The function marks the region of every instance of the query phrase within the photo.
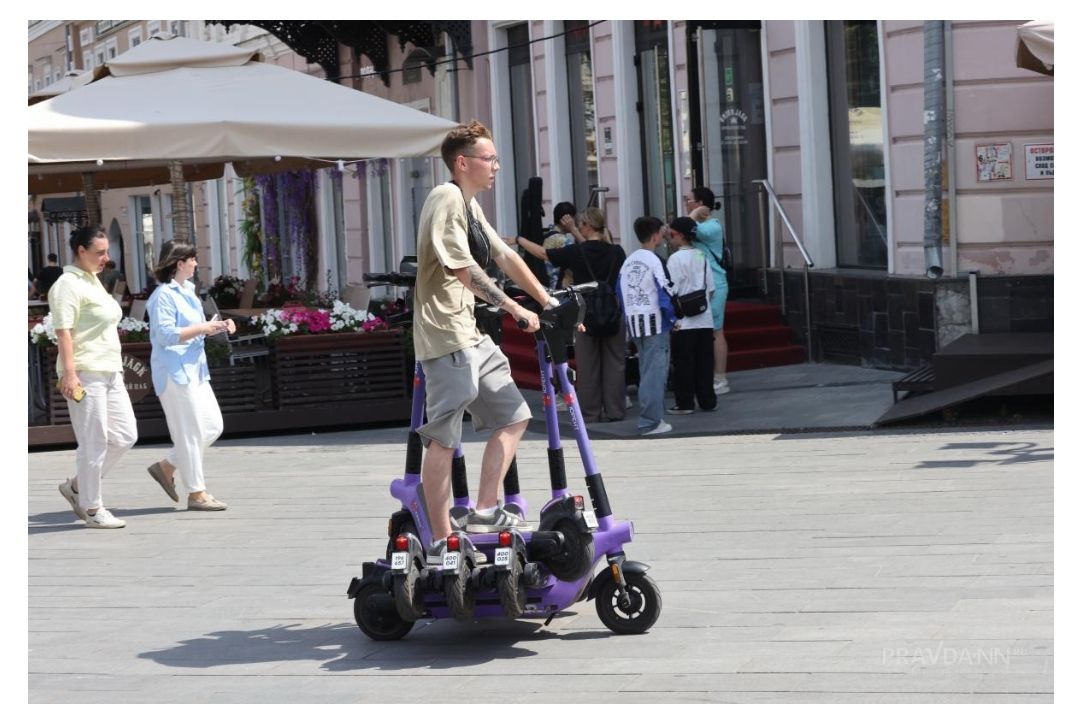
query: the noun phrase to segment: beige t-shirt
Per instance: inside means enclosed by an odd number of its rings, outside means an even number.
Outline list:
[[[417,243],[418,268],[414,299],[414,321],[413,336],[416,357],[422,361],[444,356],[476,344],[481,337],[477,330],[474,315],[475,296],[450,270],[476,265],[468,245],[466,209],[460,188],[451,182],[433,188],[427,197],[420,216]],[[473,215],[480,223],[489,241],[489,253],[493,259],[508,248],[489,224],[474,198],[470,203]]]

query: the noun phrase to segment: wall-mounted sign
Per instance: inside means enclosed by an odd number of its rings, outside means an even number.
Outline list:
[[[976,153],[977,181],[981,182],[1012,179],[1012,155],[1011,144],[1006,143],[1002,144],[993,144],[979,145],[975,147]]]
[[[1025,152],[1025,179],[1032,180],[1054,179],[1054,144],[1027,144],[1024,146]]]
[[[613,156],[614,152],[614,148],[612,130],[612,126],[607,125],[603,127],[603,146],[604,156]]]

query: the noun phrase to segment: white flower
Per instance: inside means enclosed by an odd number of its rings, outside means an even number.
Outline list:
[[[41,322],[35,325],[30,332],[31,341],[35,344],[40,345],[45,345],[47,341],[53,344],[57,344],[57,338],[52,323],[52,314],[48,313]]]

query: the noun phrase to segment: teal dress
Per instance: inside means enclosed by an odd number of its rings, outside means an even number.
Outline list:
[[[695,246],[703,251],[710,265],[715,287],[710,304],[715,329],[723,330],[725,306],[728,293],[728,284],[726,272],[719,262],[723,256],[724,242],[723,229],[718,219],[709,219],[697,225]]]

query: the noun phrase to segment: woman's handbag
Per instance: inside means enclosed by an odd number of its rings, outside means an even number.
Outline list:
[[[693,317],[705,312],[708,307],[708,302],[706,290],[708,282],[708,265],[704,259],[704,284],[702,288],[682,295],[675,295],[672,297],[674,309],[678,317]]]

